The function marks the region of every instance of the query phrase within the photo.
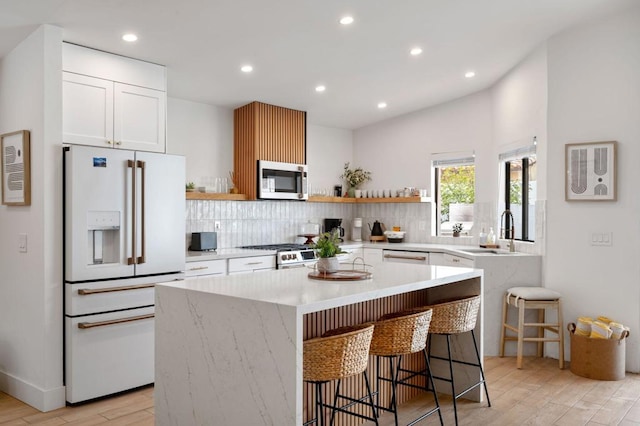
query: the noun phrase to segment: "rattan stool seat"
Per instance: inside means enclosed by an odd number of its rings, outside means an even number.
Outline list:
[[[337,411],[364,419],[373,421],[378,424],[371,391],[366,371],[368,365],[369,351],[374,329],[374,324],[368,323],[328,331],[323,336],[309,339],[303,342],[303,381],[315,384],[315,418],[305,424],[317,423],[325,425],[324,408],[331,408],[331,425]],[[342,379],[362,373],[366,385],[367,395],[363,398],[353,398],[340,393],[340,387]],[[323,403],[322,392],[322,385],[333,380],[337,380],[333,404]],[[365,404],[371,408],[372,415],[370,417],[347,409],[355,403]],[[350,402],[342,407],[338,405],[339,398],[345,399]]]
[[[429,359],[435,359],[447,361],[449,366],[449,377],[435,376],[433,377],[450,383],[454,410],[455,423],[458,424],[457,405],[457,399],[478,386],[483,386],[488,406],[491,407],[490,399],[474,330],[476,325],[481,299],[480,295],[461,299],[446,301],[436,304],[423,307],[432,309],[433,313],[429,333]],[[460,335],[467,332],[471,332],[476,358],[473,362],[453,358],[450,339],[452,335]],[[453,364],[461,364],[478,368],[480,375],[480,380],[462,391],[456,390]],[[433,335],[441,335],[446,339],[447,349],[447,357],[432,355]]]
[[[432,392],[435,400],[435,407],[422,414],[408,424],[412,425],[437,412],[440,418],[440,423],[443,424],[442,416],[425,348],[432,314],[431,309],[414,309],[416,310],[398,312],[384,315],[376,321],[370,350],[370,354],[376,356],[376,383],[377,395],[379,395],[381,382],[387,382],[391,384],[391,399],[388,405],[382,405],[379,400],[375,407],[382,410],[393,412],[396,426],[398,424],[397,388],[399,384]],[[401,368],[402,356],[423,351],[425,363],[425,372],[415,373]],[[384,376],[381,370],[380,363],[380,358],[388,358],[389,364],[389,376]],[[425,378],[425,385],[412,383],[411,379],[422,374]],[[407,372],[412,373],[407,376],[399,377],[401,372]]]

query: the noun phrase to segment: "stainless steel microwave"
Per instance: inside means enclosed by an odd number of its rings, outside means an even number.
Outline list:
[[[307,165],[259,160],[258,159],[257,188],[258,199],[302,200],[308,200]]]

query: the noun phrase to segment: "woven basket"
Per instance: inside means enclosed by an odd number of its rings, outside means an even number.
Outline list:
[[[433,313],[429,332],[433,334],[457,334],[470,331],[475,328],[480,304],[480,296],[471,297],[452,301],[424,307],[433,309]]]
[[[409,354],[423,350],[426,344],[426,340],[429,329],[432,316],[432,311],[428,308],[420,311],[407,314],[405,313],[394,313],[383,316],[376,322],[370,351],[372,355],[388,356]]]
[[[303,342],[303,380],[308,381],[328,381],[343,378],[361,373],[367,368],[369,350],[374,328],[374,324],[362,324],[357,326],[345,327],[338,330],[331,330],[322,337],[313,338]]]

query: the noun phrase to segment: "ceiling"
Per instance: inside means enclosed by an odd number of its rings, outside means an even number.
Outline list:
[[[46,23],[61,26],[67,41],[168,66],[168,96],[231,108],[235,108],[255,100],[308,112],[308,122],[325,126],[352,129],[461,97],[490,86],[547,38],[568,27],[631,7],[637,0],[354,0],[0,0],[0,57],[5,55],[40,24]],[[136,32],[140,40],[131,44],[120,40],[125,32]],[[338,19],[347,14],[353,15],[355,22],[348,26],[341,25]],[[424,52],[416,57],[409,55],[409,49],[419,45]],[[247,75],[239,70],[243,64],[252,64],[255,70]],[[325,92],[317,93],[314,88],[321,83],[327,87]],[[468,79],[463,76],[469,70],[476,71],[476,77]],[[389,105],[380,110],[376,104],[383,101]]]

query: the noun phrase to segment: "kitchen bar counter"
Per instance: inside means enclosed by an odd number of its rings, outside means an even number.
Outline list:
[[[307,417],[305,411],[307,402],[302,379],[302,340],[322,334],[326,323],[332,327],[373,320],[383,313],[432,303],[451,298],[482,294],[482,271],[466,268],[396,264],[375,265],[372,280],[337,282],[310,279],[306,268],[212,278],[195,282],[181,281],[156,285],[156,360],[155,395],[156,425],[253,424],[300,425]],[[456,347],[464,353],[474,349],[461,341]],[[482,310],[476,328],[482,342]],[[468,372],[463,375],[472,381],[474,372]],[[481,395],[477,392],[469,398],[479,399]]]

